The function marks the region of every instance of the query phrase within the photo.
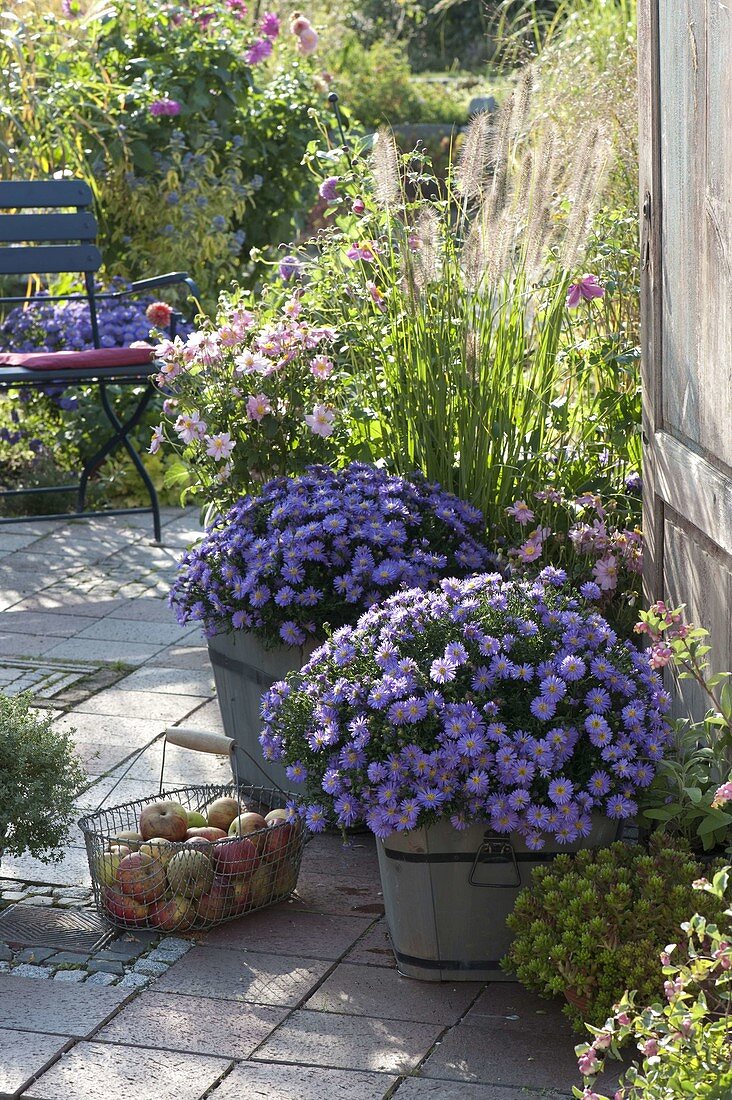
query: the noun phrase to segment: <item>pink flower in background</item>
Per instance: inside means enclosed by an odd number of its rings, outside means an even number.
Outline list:
[[[255,39],[250,46],[245,52],[245,60],[248,64],[253,66],[261,63],[269,57],[273,51],[273,46],[270,38],[265,37],[263,38]]]
[[[149,107],[149,113],[154,117],[170,117],[177,116],[181,110],[181,105],[178,101],[164,98],[152,102]]]
[[[226,6],[240,19],[245,17],[248,13],[248,8],[244,0],[226,0]]]
[[[290,255],[286,255],[280,262],[278,268],[279,275],[284,281],[288,281],[294,278],[299,277],[302,271],[302,265],[296,256]]]
[[[178,406],[178,400],[173,398],[166,398],[163,402],[162,408],[163,412],[166,416],[170,416]]]
[[[386,310],[386,304],[384,296],[382,292],[373,281],[368,281],[366,285],[371,298],[382,313]]]
[[[567,294],[567,307],[571,309],[577,308],[582,301],[590,301],[596,298],[602,298],[605,293],[605,289],[599,282],[598,278],[593,274],[583,274],[577,283],[570,285]]]
[[[327,201],[332,201],[338,198],[337,186],[339,182],[339,177],[332,176],[325,179],[319,186],[319,194],[321,198]]]
[[[296,319],[302,310],[302,304],[295,298],[290,298],[283,307],[283,313],[290,319]]]
[[[259,353],[252,352],[251,350],[247,350],[235,359],[237,373],[258,373],[264,376],[271,374],[277,367],[272,359]]]
[[[224,432],[211,436],[206,436],[205,440],[207,444],[206,450],[206,454],[218,461],[224,461],[229,457],[235,447],[235,443],[228,432]]]
[[[361,244],[351,246],[346,253],[347,258],[354,261],[359,259],[368,262],[373,262],[375,259],[375,249],[372,242],[361,242]]]
[[[207,423],[201,419],[200,414],[196,411],[188,415],[183,414],[178,417],[175,423],[174,428],[180,439],[187,444],[199,439],[203,437],[207,430]]]
[[[303,31],[311,27],[310,21],[299,12],[293,15],[290,28],[292,33],[299,36]]]
[[[314,53],[317,48],[319,40],[319,36],[311,25],[302,31],[298,37],[298,50],[304,57]]]
[[[353,213],[359,216],[365,213],[366,208],[363,199],[358,197],[353,200],[352,207]]]
[[[272,409],[267,395],[261,393],[256,395],[252,395],[247,398],[247,415],[250,420],[259,423],[267,415],[271,413]]]
[[[617,587],[618,575],[618,567],[616,557],[612,554],[607,554],[606,556],[597,561],[593,569],[593,574],[597,583],[602,590],[607,591],[612,591]]]
[[[600,1068],[600,1063],[597,1056],[597,1053],[592,1046],[583,1054],[579,1056],[578,1063],[579,1072],[584,1076],[590,1076],[598,1072]]]
[[[542,550],[542,543],[540,539],[530,538],[519,548],[518,553],[519,559],[525,563],[533,562],[541,556]]]
[[[161,446],[165,441],[165,437],[163,429],[163,425],[162,423],[153,428],[153,432],[149,449],[149,454],[156,454],[159,450]]]
[[[153,302],[146,308],[146,316],[152,325],[161,328],[167,327],[170,323],[173,311],[171,306],[163,302]]]
[[[280,19],[274,12],[266,12],[262,17],[259,28],[262,35],[268,38],[274,39],[277,38],[280,32]]]
[[[728,802],[732,801],[732,780],[721,785],[716,791],[712,803],[712,807],[717,808]]]
[[[514,517],[517,523],[523,526],[534,519],[534,513],[523,500],[518,500],[506,509],[506,514]]]
[[[310,368],[313,375],[319,379],[327,379],[332,373],[334,369],[334,364],[329,358],[323,355],[320,355],[313,358],[310,362]]]
[[[313,433],[323,437],[327,437],[331,435],[333,431],[333,424],[335,417],[335,412],[325,405],[319,404],[314,407],[312,414],[306,414],[304,418],[305,422]]]

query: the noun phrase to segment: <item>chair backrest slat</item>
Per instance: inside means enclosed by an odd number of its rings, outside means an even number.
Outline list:
[[[37,245],[10,247],[0,249],[0,275],[14,275],[80,273],[96,272],[100,267],[102,262],[101,254],[94,244],[79,244],[77,245]]]
[[[86,207],[92,205],[92,193],[90,187],[83,180],[46,180],[44,181],[0,181],[0,208],[10,209],[17,208],[36,208]]]
[[[88,212],[81,213],[59,214],[55,213],[45,214],[0,214],[0,245],[15,242],[47,242],[95,241],[97,234],[97,225],[94,216]]]

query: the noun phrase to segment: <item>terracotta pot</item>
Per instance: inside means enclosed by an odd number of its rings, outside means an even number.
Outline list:
[[[565,988],[564,995],[567,1002],[583,1014],[586,1014],[589,1006],[589,997],[585,994],[581,994],[573,988]]]

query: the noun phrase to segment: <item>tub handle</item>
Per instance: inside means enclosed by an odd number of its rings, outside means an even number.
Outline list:
[[[514,889],[521,886],[521,878],[515,853],[511,844],[507,839],[486,832],[474,858],[468,879],[470,885],[485,888],[509,888]],[[514,881],[497,883],[476,881],[476,873],[479,862],[504,863],[511,863],[513,868],[513,875]]]

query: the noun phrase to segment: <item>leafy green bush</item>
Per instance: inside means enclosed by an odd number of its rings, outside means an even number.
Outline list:
[[[570,993],[574,1000],[586,999],[586,1007],[568,1003],[564,1009],[579,1030],[584,1030],[584,1020],[598,1026],[606,1020],[625,989],[637,990],[639,998],[647,1002],[662,993],[656,961],[693,905],[692,881],[702,872],[685,845],[658,836],[651,839],[650,851],[620,842],[598,851],[584,850],[574,855],[563,854],[533,872],[531,885],[521,892],[507,924],[516,936],[503,964],[528,988],[546,996]],[[721,905],[710,896],[704,899],[703,911],[711,920],[721,916]]]
[[[19,856],[27,852],[44,862],[57,861],[64,856],[59,847],[65,840],[73,816],[75,795],[85,779],[85,774],[74,753],[71,733],[55,729],[51,715],[43,717],[30,709],[30,694],[13,697],[0,696],[0,854]]]
[[[626,994],[602,1028],[587,1027],[594,1037],[592,1043],[578,1046],[579,1068],[585,1079],[585,1090],[573,1089],[573,1095],[581,1100],[609,1100],[592,1090],[595,1077],[606,1068],[606,1057],[622,1058],[621,1048],[632,1039],[643,1061],[634,1063],[621,1078],[613,1100],[678,1100],[682,1097],[693,1097],[697,1100],[728,1100],[732,1094],[732,1034],[729,1021],[732,1014],[732,945],[729,938],[732,907],[727,907],[718,925],[699,912],[681,926],[687,936],[686,949],[675,964],[670,946],[661,953],[666,1004],[657,1001],[643,1008],[644,1001],[636,991]],[[694,882],[694,889],[708,894],[720,907],[730,900],[730,867],[724,867],[711,878]]]

